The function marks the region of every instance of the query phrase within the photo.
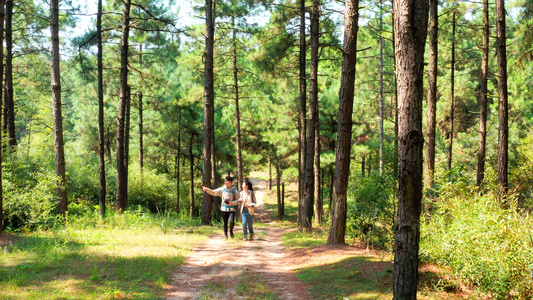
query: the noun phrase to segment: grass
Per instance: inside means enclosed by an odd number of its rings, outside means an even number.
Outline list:
[[[297,271],[297,276],[308,285],[310,291],[313,295],[314,299],[392,299],[392,263],[380,261],[374,257],[369,256],[367,257],[349,257],[334,263],[306,268],[301,269]],[[363,270],[374,270],[371,272],[366,272]]]
[[[182,262],[186,254],[206,239],[207,235],[198,233],[193,230],[164,230],[155,224],[141,227],[123,228],[69,228],[59,231],[37,232],[18,236],[13,244],[0,248],[0,299],[151,299],[160,298],[171,281],[171,276]],[[205,227],[200,232],[209,232],[215,229]]]

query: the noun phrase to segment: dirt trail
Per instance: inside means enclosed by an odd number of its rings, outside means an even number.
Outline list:
[[[213,298],[226,299],[240,299],[244,298],[238,295],[236,287],[246,273],[245,279],[255,278],[263,284],[280,299],[311,299],[305,284],[296,277],[293,271],[295,266],[288,254],[288,250],[282,245],[281,238],[286,229],[270,226],[265,228],[254,228],[256,240],[252,241],[226,241],[220,228],[220,234],[213,235],[206,243],[198,247],[186,258],[185,262],[174,276],[174,282],[172,287],[166,295],[166,299],[198,299],[204,296],[207,290],[213,296],[213,289],[218,295]],[[256,214],[254,225],[259,221],[263,223],[271,223],[270,215],[263,205],[263,197],[266,185],[266,181],[252,180],[258,204],[255,210]],[[241,223],[237,223],[235,233],[242,233]]]

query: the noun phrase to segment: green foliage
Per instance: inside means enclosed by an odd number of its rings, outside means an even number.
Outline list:
[[[426,217],[421,229],[421,237],[420,256],[423,261],[431,262],[444,266],[451,266],[454,273],[476,285],[484,292],[491,294],[497,299],[530,299],[533,295],[533,286],[531,282],[531,266],[533,262],[533,241],[531,237],[533,225],[533,221],[528,214],[519,209],[514,205],[505,209],[493,194],[483,195],[461,183],[457,183],[443,188],[439,198],[434,200],[431,204],[433,209]]]
[[[56,200],[56,186],[57,178],[50,168],[46,168],[34,159],[27,156],[12,153],[6,159],[3,172],[3,214],[4,218],[3,223],[5,228],[9,231],[45,229],[55,227],[61,220],[57,213]]]
[[[376,173],[372,173],[370,177],[357,178],[357,182],[350,187],[349,194],[347,222],[347,235],[355,240],[363,241],[368,245],[372,245],[392,249],[393,235],[392,230],[395,218],[395,204],[396,200],[395,193],[396,184],[393,178],[385,176],[380,176]]]

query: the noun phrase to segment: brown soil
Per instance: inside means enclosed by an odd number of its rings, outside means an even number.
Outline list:
[[[238,299],[243,297],[237,295],[235,286],[247,272],[246,278],[257,278],[268,286],[269,290],[281,299],[311,299],[305,284],[298,279],[293,272],[295,268],[294,259],[289,253],[288,249],[282,245],[281,237],[287,229],[270,226],[259,228],[254,228],[256,240],[250,241],[243,241],[225,240],[222,233],[212,236],[205,244],[198,247],[189,255],[174,277],[174,283],[166,295],[166,299],[199,299],[208,287],[216,287],[221,290],[219,299]],[[271,223],[271,217],[262,204],[265,187],[265,181],[252,180],[256,194],[258,205],[255,210],[254,225],[258,221],[262,223]],[[242,233],[242,226],[236,226],[235,233]],[[258,276],[250,276],[251,273]]]
[[[11,245],[18,241],[18,237],[13,235],[7,234],[3,234],[1,235],[0,236],[0,247],[6,247]]]

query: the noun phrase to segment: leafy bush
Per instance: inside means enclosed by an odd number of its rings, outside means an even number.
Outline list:
[[[531,275],[531,270],[533,262],[533,240],[531,240],[531,228],[533,228],[533,220],[526,214],[522,214],[515,205],[504,209],[494,195],[478,195],[474,189],[465,184],[455,184],[442,187],[440,199],[434,201],[432,213],[422,225],[421,236],[420,256],[423,261],[431,262],[444,266],[450,266],[456,274],[479,287],[482,292],[491,294],[498,299],[531,299],[533,295],[533,285]]]
[[[382,176],[375,173],[368,177],[359,178],[349,191],[347,223],[347,235],[365,242],[376,246],[392,248],[393,234],[392,230],[395,218],[395,203],[396,199],[394,191],[395,187],[395,181],[392,177]]]
[[[3,223],[5,228],[12,231],[23,230],[32,230],[40,228],[46,229],[53,227],[60,222],[60,217],[57,213],[56,192],[56,186],[57,178],[53,172],[53,169],[48,169],[43,167],[30,158],[14,153],[5,160],[3,179],[3,212],[4,218]]]

